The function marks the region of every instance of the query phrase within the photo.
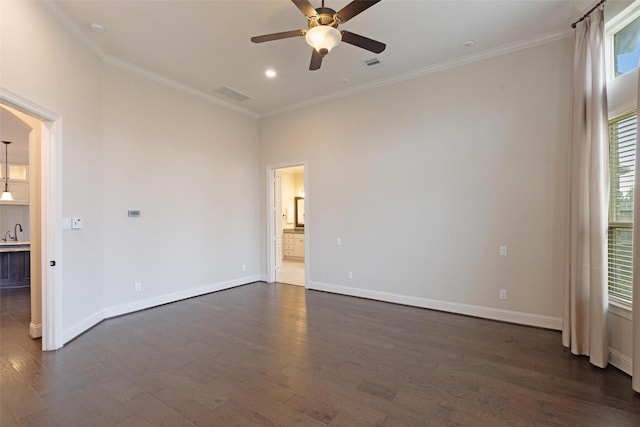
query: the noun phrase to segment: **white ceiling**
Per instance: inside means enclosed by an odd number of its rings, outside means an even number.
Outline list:
[[[290,0],[207,0],[141,1],[119,0],[51,0],[49,7],[108,62],[166,81],[215,100],[219,99],[257,116],[264,116],[305,104],[420,74],[461,61],[470,61],[519,43],[563,37],[569,34],[571,20],[593,4],[596,0],[510,0],[496,1],[474,0],[384,0],[339,27],[387,43],[386,51],[377,55],[344,43],[336,47],[324,60],[320,71],[308,71],[311,49],[302,37],[257,44],[250,42],[250,36],[306,28],[306,19]],[[214,90],[224,85],[250,96],[250,100],[237,102],[216,94]],[[382,61],[382,67],[367,69],[361,62],[375,57]],[[349,0],[326,0],[326,6],[339,11]],[[107,28],[105,33],[94,33],[89,28],[90,23],[97,23]],[[272,81],[263,75],[267,68],[274,68],[278,74]],[[468,40],[476,41],[472,47],[464,48],[461,43]],[[311,0],[314,7],[320,7],[320,0]]]

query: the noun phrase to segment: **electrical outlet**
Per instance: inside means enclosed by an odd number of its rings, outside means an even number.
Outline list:
[[[502,245],[500,246],[499,247],[499,255],[502,256],[507,256],[507,246],[503,245]]]
[[[243,272],[247,270],[246,264],[242,264],[242,270]]]
[[[353,278],[353,274],[352,272],[348,272],[347,277],[350,280],[354,279]]]
[[[140,282],[136,282],[134,285],[135,292],[140,292],[142,289],[142,283]]]
[[[337,246],[341,246],[342,244],[342,239],[338,237],[336,240],[336,244]]]
[[[507,300],[508,298],[507,290],[505,289],[500,289],[499,292],[499,299],[502,300]]]

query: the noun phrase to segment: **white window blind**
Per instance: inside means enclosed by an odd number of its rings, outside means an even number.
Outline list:
[[[635,166],[635,153],[637,126],[636,112],[633,112],[610,121],[609,126],[610,150],[610,172],[611,176],[608,241],[608,288],[610,298],[617,301],[630,304],[632,300],[632,248]]]

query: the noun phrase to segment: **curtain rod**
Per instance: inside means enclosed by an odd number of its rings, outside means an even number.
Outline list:
[[[600,6],[605,3],[606,0],[600,0],[598,3],[587,12],[578,20],[571,24],[571,27],[575,29],[577,24],[582,21],[587,17],[595,10]]]

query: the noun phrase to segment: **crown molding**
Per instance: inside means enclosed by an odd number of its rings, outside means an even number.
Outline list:
[[[511,43],[451,60],[438,63],[404,73],[381,79],[374,82],[356,87],[346,91],[336,92],[307,101],[259,115],[261,119],[282,114],[287,112],[292,111],[359,93],[397,83],[418,78],[434,73],[455,68],[488,59],[556,41],[573,36],[573,30],[567,29],[557,31]]]
[[[75,36],[104,62],[140,76],[223,107],[257,119],[266,118],[359,93],[397,83],[425,76],[434,73],[454,68],[506,54],[549,43],[573,36],[574,32],[570,29],[558,31],[507,44],[451,60],[434,64],[415,70],[385,78],[344,91],[336,92],[323,96],[261,114],[249,110],[225,101],[207,93],[163,76],[108,54],[89,38],[84,33],[57,5],[48,0],[41,0],[44,6]]]
[[[95,43],[94,41],[87,37],[80,27],[70,19],[68,15],[57,5],[49,0],[42,0],[42,3],[63,25],[67,29],[91,51],[96,55],[104,62],[147,79],[151,80],[185,93],[199,98],[217,105],[240,113],[256,119],[260,117],[258,114],[246,109],[225,101],[189,86],[163,76],[108,54]]]
[[[253,118],[258,119],[259,115],[251,111],[217,98],[204,92],[166,77],[120,59],[111,55],[105,55],[102,59],[104,62],[124,70],[172,88],[185,93],[202,99],[225,108],[235,111]]]
[[[49,12],[57,18],[62,24],[68,30],[90,50],[95,54],[102,59],[105,56],[105,52],[96,44],[92,40],[86,36],[79,26],[73,22],[65,12],[56,4],[49,0],[41,0],[41,2]]]

